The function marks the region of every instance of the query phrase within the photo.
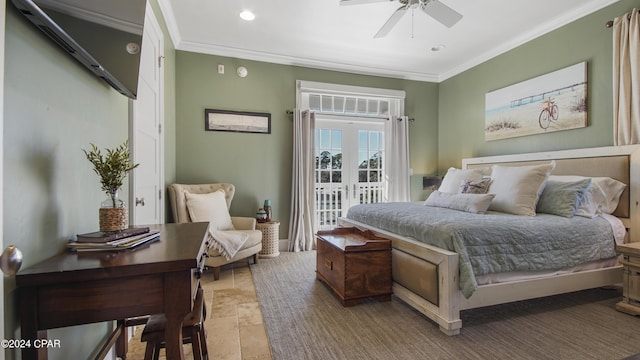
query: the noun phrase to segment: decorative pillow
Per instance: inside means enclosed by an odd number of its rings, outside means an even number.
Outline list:
[[[485,170],[481,168],[464,170],[452,167],[448,169],[448,170],[443,179],[438,191],[446,193],[458,193],[459,186],[460,186],[463,180],[467,180],[480,181],[485,174]]]
[[[492,181],[488,192],[496,195],[491,203],[489,210],[520,215],[535,216],[535,212],[537,203],[546,183],[550,173],[555,167],[555,160],[547,164],[526,166],[508,166],[494,165],[492,169]]]
[[[545,213],[569,218],[574,216],[579,205],[584,197],[587,189],[591,183],[591,179],[586,179],[570,182],[555,181],[550,179],[547,182],[538,202],[536,210],[537,213]]]
[[[485,213],[487,210],[494,196],[493,194],[478,194],[458,193],[454,194],[450,193],[445,193],[438,191],[433,191],[425,201],[425,206],[439,207],[474,213]]]
[[[230,215],[228,211],[224,190],[221,189],[214,192],[201,194],[190,193],[185,191],[186,205],[192,222],[209,222],[212,229],[219,230],[234,230]]]
[[[479,181],[463,180],[458,190],[459,193],[482,194],[486,194],[488,191],[491,182],[491,178],[486,177]]]
[[[624,183],[609,177],[589,177],[570,175],[551,175],[549,180],[569,182],[587,179],[591,179],[591,183],[587,189],[584,197],[579,205],[575,215],[591,218],[603,213],[610,214],[614,212],[618,205],[620,197],[626,186]]]

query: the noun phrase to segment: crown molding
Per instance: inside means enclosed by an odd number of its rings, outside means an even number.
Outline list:
[[[394,78],[430,82],[437,82],[438,74],[411,72],[396,69],[372,67],[311,59],[243,49],[193,42],[183,41],[176,45],[177,50],[222,56],[273,63],[277,64],[295,66],[306,67],[324,70],[347,72],[355,74]]]
[[[406,71],[399,69],[375,67],[298,57],[284,55],[202,43],[183,41],[180,35],[178,26],[169,0],[157,0],[162,12],[175,48],[179,50],[213,55],[222,56],[294,66],[307,67],[326,70],[346,72],[355,74],[439,83],[457,75],[495,57],[581,18],[617,2],[620,0],[595,0],[587,2],[582,6],[576,8],[571,12],[559,17],[555,18],[508,42],[500,44],[489,50],[473,58],[442,73]]]

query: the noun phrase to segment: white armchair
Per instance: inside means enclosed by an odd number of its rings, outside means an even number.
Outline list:
[[[258,261],[258,254],[262,248],[262,233],[255,229],[256,219],[251,217],[237,217],[231,216],[231,220],[233,225],[236,230],[242,230],[248,234],[248,238],[237,253],[232,258],[228,260],[212,247],[209,248],[209,256],[204,263],[213,269],[214,280],[218,280],[220,275],[220,267],[226,264],[234,262],[251,256],[255,265]],[[194,194],[202,194],[211,193],[221,189],[225,192],[225,198],[228,208],[230,207],[235,191],[234,185],[226,183],[214,183],[212,184],[171,184],[168,189],[168,193],[173,219],[176,223],[191,222],[188,209],[186,203],[185,191]]]

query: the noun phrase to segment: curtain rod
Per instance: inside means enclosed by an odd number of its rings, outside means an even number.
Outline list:
[[[605,23],[605,27],[610,28],[613,26],[613,20],[610,20]],[[631,14],[630,14],[626,16],[629,21],[631,18]],[[640,10],[639,11],[640,13]]]
[[[320,113],[322,114],[334,116],[356,117],[373,118],[384,119],[388,119],[388,117],[378,116],[360,116],[357,114],[351,114],[331,113]],[[289,116],[292,116],[294,112],[292,111],[294,110],[286,110],[286,114]],[[416,120],[413,118],[408,118],[409,122],[413,122]],[[403,119],[399,116],[396,120],[400,121]]]

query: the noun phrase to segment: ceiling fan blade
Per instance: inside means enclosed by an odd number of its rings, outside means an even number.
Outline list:
[[[365,4],[382,2],[387,2],[396,1],[394,0],[340,0],[340,6],[355,5]]]
[[[374,38],[380,38],[386,36],[399,21],[404,15],[407,11],[408,7],[407,5],[403,5],[394,12],[391,16],[375,35]]]
[[[457,12],[448,6],[436,0],[425,2],[427,3],[422,6],[422,10],[430,16],[447,27],[451,27],[457,23],[461,18],[462,20],[463,15]]]

